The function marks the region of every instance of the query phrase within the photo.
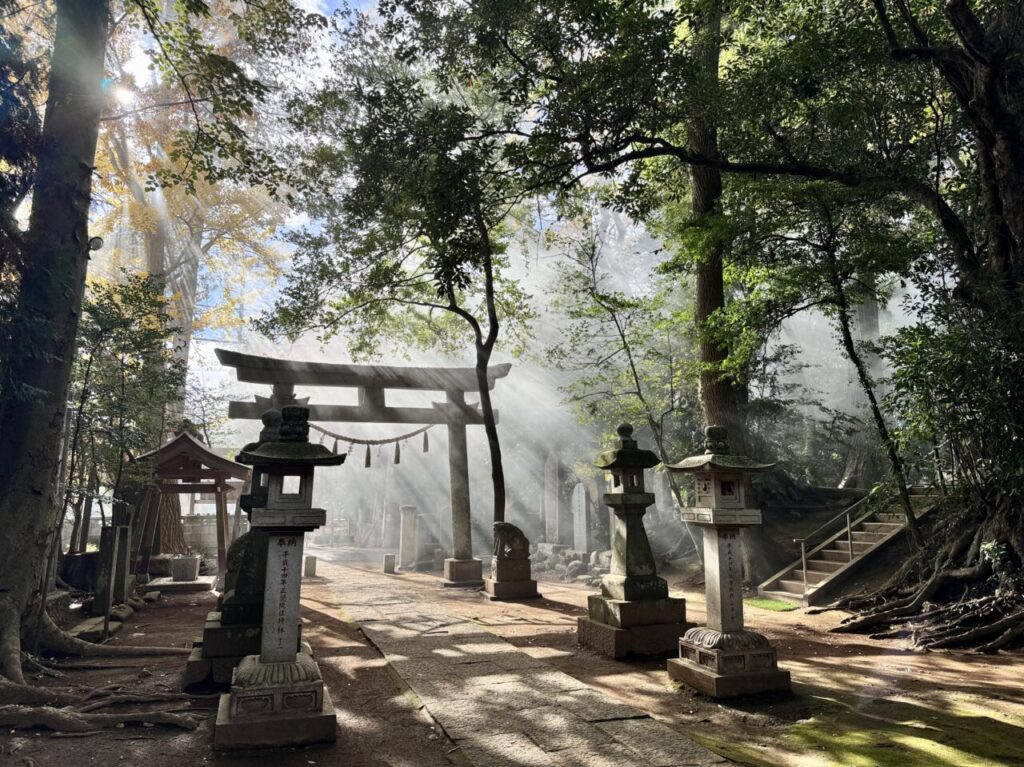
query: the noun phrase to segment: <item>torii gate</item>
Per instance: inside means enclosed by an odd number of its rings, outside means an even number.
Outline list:
[[[259,419],[267,409],[307,402],[295,398],[295,385],[357,388],[358,405],[310,405],[310,420],[324,422],[413,424],[442,424],[447,427],[452,519],[452,556],[444,562],[444,586],[483,586],[481,561],[472,557],[471,520],[466,425],[483,425],[483,413],[475,406],[466,403],[465,393],[479,391],[474,368],[410,367],[358,365],[292,361],[235,352],[219,348],[214,350],[221,364],[235,368],[238,381],[272,385],[272,397],[255,396],[256,402],[230,401],[228,414],[230,418]],[[445,392],[445,402],[433,402],[431,407],[388,407],[385,401],[385,389],[410,389]],[[488,388],[493,389],[497,379],[508,375],[511,364],[493,365],[488,371]]]

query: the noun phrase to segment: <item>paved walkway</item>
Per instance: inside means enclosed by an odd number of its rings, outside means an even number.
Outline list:
[[[520,650],[476,624],[419,601],[400,579],[334,564],[323,571],[344,608],[462,752],[469,763],[478,767],[585,767],[702,767],[729,763],[639,709],[618,702]],[[345,574],[329,572],[337,568]]]

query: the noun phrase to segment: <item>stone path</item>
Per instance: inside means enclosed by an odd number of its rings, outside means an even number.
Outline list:
[[[538,660],[473,623],[416,600],[415,595],[397,579],[344,567],[345,575],[331,581],[340,602],[374,645],[381,651],[396,674],[411,688],[469,762],[477,767],[623,767],[634,764],[649,767],[700,767],[729,763],[641,710],[618,702]]]

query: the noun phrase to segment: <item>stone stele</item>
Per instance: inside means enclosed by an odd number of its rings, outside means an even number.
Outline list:
[[[661,462],[652,451],[639,449],[632,435],[633,427],[625,423],[618,428],[619,440],[616,448],[604,452],[598,457],[597,466],[613,475],[613,491],[604,495],[604,502],[613,510],[615,521],[612,542],[612,559],[610,571],[602,580],[601,594],[588,597],[588,616],[578,618],[578,642],[610,657],[621,658],[630,655],[663,655],[674,651],[687,628],[684,599],[669,597],[667,583],[657,575],[654,557],[643,523],[643,516],[647,507],[654,503],[654,495],[644,491],[644,470]]]

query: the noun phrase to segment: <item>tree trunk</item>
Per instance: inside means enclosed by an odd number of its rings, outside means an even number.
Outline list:
[[[181,515],[180,497],[175,494],[166,493],[161,495],[158,518],[157,539],[153,549],[153,554],[167,554],[174,555],[185,554],[187,548],[185,540]]]
[[[491,464],[494,501],[494,522],[505,522],[506,490],[501,449],[487,377],[491,350],[478,348],[477,353],[476,373]]]
[[[62,427],[84,289],[89,250],[88,220],[93,167],[102,107],[101,90],[109,17],[107,0],[59,0],[43,133],[26,242],[26,261],[20,286],[14,337],[21,340],[10,352],[0,412],[0,485],[5,491],[0,497],[0,627],[0,673],[13,681],[23,682],[19,657],[23,617],[31,619],[30,605],[47,557],[47,544],[60,506],[54,496],[54,480],[60,458]]]
[[[903,463],[880,408],[868,368],[857,347],[853,334],[850,308],[842,278],[839,273],[836,254],[829,245],[826,249],[837,312],[837,320],[843,345],[849,359],[854,366],[859,381],[868,401],[870,411],[878,433],[880,441],[885,449],[904,513],[908,534],[914,546],[919,548],[922,542],[922,538],[909,496]]]

